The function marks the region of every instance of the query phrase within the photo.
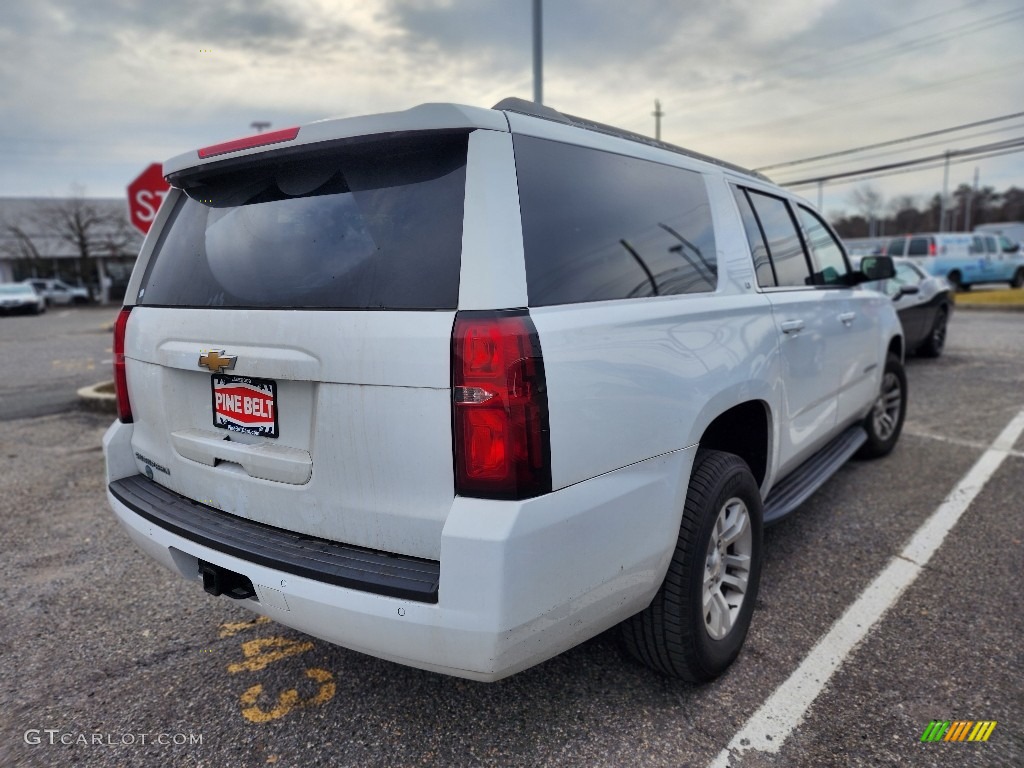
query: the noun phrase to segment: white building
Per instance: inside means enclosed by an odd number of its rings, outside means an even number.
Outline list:
[[[60,278],[66,282],[90,287],[97,298],[103,302],[120,301],[143,238],[128,222],[127,203],[124,198],[22,198],[0,197],[0,282],[20,281],[31,277]],[[74,215],[76,208],[83,218],[97,217],[101,223],[89,223],[79,229],[86,233],[89,259],[83,260],[79,249],[74,243],[58,234],[59,221],[69,214]],[[59,232],[70,234],[72,226],[64,226]]]

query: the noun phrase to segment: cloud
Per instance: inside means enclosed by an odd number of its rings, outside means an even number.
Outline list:
[[[280,127],[326,117],[402,109],[431,100],[489,106],[506,96],[532,95],[531,4],[528,0],[109,0],[10,2],[0,23],[0,112],[0,161],[6,164],[1,194],[17,194],[20,189],[61,193],[75,179],[100,193],[146,162],[247,132],[250,122],[259,118]],[[545,102],[559,109],[648,134],[653,130],[653,101],[660,98],[664,111],[663,134],[668,140],[742,164],[761,165],[1014,111],[1024,99],[1016,53],[1024,36],[1024,10],[1006,0],[962,4],[949,0],[772,0],[548,0],[544,4]]]

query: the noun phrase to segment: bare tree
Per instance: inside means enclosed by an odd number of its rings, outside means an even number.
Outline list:
[[[98,281],[96,257],[117,257],[131,255],[131,246],[136,238],[124,214],[84,197],[84,189],[75,187],[71,197],[41,207],[23,222],[5,224],[5,251],[17,258],[42,259],[47,248],[58,242],[70,247],[78,260],[78,272],[85,283],[91,299],[95,298],[93,288]]]
[[[895,234],[918,232],[922,226],[924,216],[918,208],[917,197],[912,195],[900,195],[891,200],[888,207]]]
[[[881,193],[871,185],[865,184],[853,190],[849,197],[850,203],[869,221],[869,237],[876,236],[876,226],[877,217],[884,207],[884,199]]]
[[[32,272],[36,273],[36,264],[42,258],[32,233],[28,232],[25,227],[15,223],[5,222],[3,226],[4,237],[0,249],[12,258],[30,260],[33,264]]]

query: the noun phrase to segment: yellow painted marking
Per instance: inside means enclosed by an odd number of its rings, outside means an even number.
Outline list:
[[[241,622],[230,622],[222,624],[220,629],[219,636],[221,639],[232,637],[240,632],[253,628],[259,625],[269,623],[270,619],[265,616],[261,616],[255,619]]]
[[[96,367],[95,361],[78,359],[79,360],[52,360],[51,365],[55,368],[59,369],[65,372],[86,371],[94,370]]]
[[[242,644],[242,649],[246,660],[239,663],[231,664],[227,667],[228,673],[236,673],[244,671],[259,671],[276,661],[311,650],[315,645],[311,642],[302,642],[281,637],[273,637],[247,641]]]
[[[317,668],[308,668],[305,673],[306,677],[320,684],[319,690],[310,698],[302,699],[296,689],[288,689],[278,695],[276,706],[268,710],[262,709],[257,703],[263,691],[263,686],[259,684],[253,686],[241,695],[242,715],[252,723],[265,723],[284,717],[296,707],[304,707],[325,704],[334,697],[336,689],[331,672]]]
[[[976,728],[977,736],[975,739],[973,735],[971,740],[982,741],[988,741],[991,734],[997,724],[997,721],[983,721],[978,723],[978,728]]]

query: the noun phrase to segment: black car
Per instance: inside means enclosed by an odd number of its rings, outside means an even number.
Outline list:
[[[894,258],[896,274],[892,279],[866,285],[892,297],[904,331],[907,353],[916,353],[926,357],[938,357],[942,353],[945,343],[948,322],[953,310],[952,287],[945,278],[930,275],[910,259]]]

